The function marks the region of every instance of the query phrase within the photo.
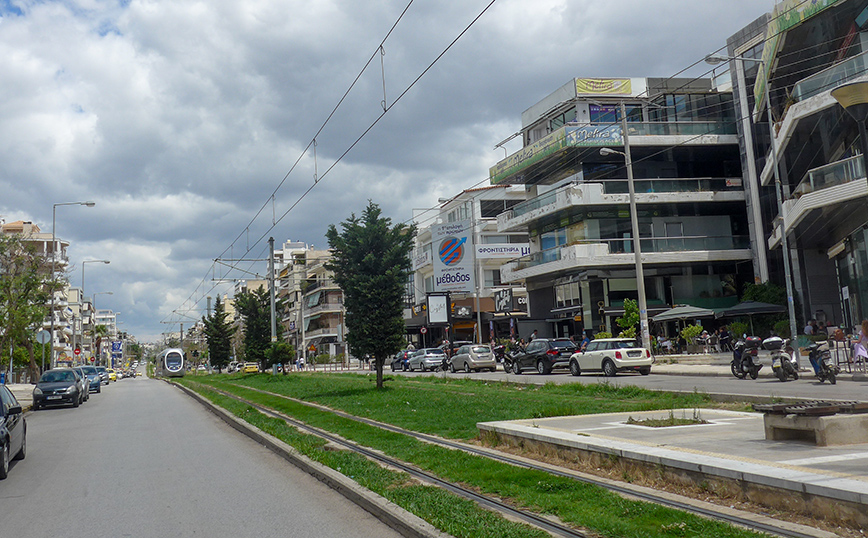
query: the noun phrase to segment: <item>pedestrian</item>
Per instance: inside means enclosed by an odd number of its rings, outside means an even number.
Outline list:
[[[863,361],[862,362],[868,361],[868,320],[863,320],[861,324],[861,329],[858,334],[857,340],[854,345],[853,354],[855,362]]]
[[[809,336],[814,334],[812,323],[814,323],[814,320],[809,320],[806,324],[803,330],[804,334]]]
[[[535,328],[529,337],[528,342],[530,342],[537,338],[538,338],[538,330],[536,329]]]

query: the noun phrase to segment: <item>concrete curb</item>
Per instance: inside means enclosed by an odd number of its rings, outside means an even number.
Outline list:
[[[236,430],[254,440],[303,471],[313,476],[368,512],[403,536],[410,538],[451,538],[451,535],[444,533],[422,519],[381,496],[363,487],[344,475],[301,454],[297,450],[280,440],[258,429],[211,402],[197,393],[181,385],[173,384],[212,412]]]

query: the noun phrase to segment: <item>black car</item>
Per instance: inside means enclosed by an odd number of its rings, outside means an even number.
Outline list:
[[[12,393],[7,387],[0,385],[0,479],[5,479],[8,474],[11,459],[19,460],[24,459],[26,452],[26,423],[20,404]]]
[[[408,358],[416,351],[412,350],[405,349],[400,351],[391,359],[390,364],[391,371],[404,371],[408,370]]]
[[[81,379],[74,370],[67,368],[59,368],[44,372],[33,390],[33,409],[36,410],[47,405],[70,404],[74,407],[78,407],[82,401],[82,386]]]
[[[527,344],[525,348],[514,353],[504,361],[504,371],[519,373],[526,369],[532,369],[541,374],[549,374],[555,368],[567,368],[571,357],[578,349],[575,343],[566,338],[537,338]]]

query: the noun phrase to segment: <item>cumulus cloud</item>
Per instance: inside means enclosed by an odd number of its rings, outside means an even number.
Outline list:
[[[361,210],[370,198],[397,222],[411,219],[414,208],[423,208],[487,179],[487,169],[504,155],[492,146],[520,128],[520,113],[574,76],[669,76],[722,46],[727,37],[758,16],[762,8],[747,0],[719,3],[564,0],[499,0],[397,104],[395,100],[489,2],[413,3],[379,53],[376,48],[405,7],[406,0],[280,0],[123,0],[11,0],[0,3],[0,186],[0,214],[8,220],[31,219],[50,231],[52,203],[94,199],[96,208],[60,210],[57,233],[70,241],[72,262],[109,257],[112,265],[88,271],[88,289],[114,291],[99,304],[122,312],[126,330],[148,340],[162,332],[161,320],[212,288],[211,261],[221,255],[260,257],[260,239],[272,234],[278,242],[292,239],[325,246],[325,227]],[[374,60],[316,139],[316,159],[312,147],[296,162],[371,55]],[[383,103],[394,108],[335,166],[335,162],[383,112]],[[321,181],[299,204],[316,175]],[[273,221],[297,204],[271,231]]]

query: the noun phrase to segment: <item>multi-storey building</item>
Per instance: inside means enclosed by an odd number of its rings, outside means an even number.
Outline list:
[[[798,317],[852,328],[868,315],[868,183],[865,171],[866,140],[860,140],[859,125],[834,98],[835,90],[847,84],[868,81],[868,0],[828,0],[807,3],[788,0],[777,4],[774,10],[732,36],[727,42],[729,56],[760,60],[732,60],[729,65],[740,117],[738,124],[745,166],[752,171],[751,187],[767,193],[759,197],[764,231],[772,255],[769,260],[773,279],[784,285],[780,269],[782,234],[787,234],[788,250]],[[783,199],[780,210],[774,196],[775,152]],[[766,120],[767,107],[771,107],[774,125],[771,130]],[[771,151],[771,131],[777,152]],[[868,90],[860,90],[864,98],[868,98]]]
[[[528,233],[531,253],[502,266],[501,281],[511,283],[526,282],[532,319],[546,320],[549,334],[557,336],[578,335],[585,329],[612,330],[612,320],[623,312],[624,299],[638,297],[626,168],[624,154],[602,155],[601,147],[623,152],[622,109],[624,105],[635,180],[636,202],[649,316],[679,303],[715,309],[735,304],[742,284],[754,281],[753,259],[731,92],[717,90],[708,79],[574,79],[522,113],[522,149],[491,167],[491,184],[525,185],[529,199],[497,216],[498,233]]]
[[[492,335],[492,328],[495,337],[508,337],[510,333],[510,320],[527,318],[527,293],[521,283],[504,283],[501,276],[501,266],[506,262],[529,251],[527,231],[498,232],[496,216],[526,199],[525,186],[496,185],[465,190],[452,198],[441,200],[439,207],[433,210],[416,210],[414,220],[417,227],[411,279],[408,283],[408,309],[404,312],[408,339],[418,347],[437,343],[447,336],[440,328],[426,327],[427,317],[424,308],[426,295],[435,291],[434,278],[434,250],[431,227],[438,224],[466,221],[471,222],[475,273],[478,292],[452,295],[453,338],[457,340],[488,341]],[[494,297],[496,292],[510,289],[512,299],[507,307],[496,307]],[[477,328],[481,320],[482,332]]]

